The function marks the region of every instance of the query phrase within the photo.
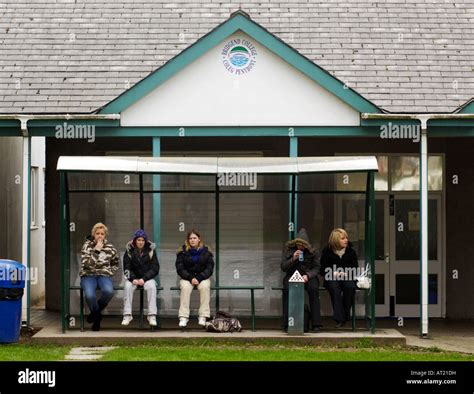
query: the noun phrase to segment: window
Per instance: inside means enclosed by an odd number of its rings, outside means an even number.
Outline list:
[[[419,191],[420,175],[419,156],[393,156],[391,159],[390,168],[391,168],[390,172],[393,191]],[[429,191],[441,191],[443,187],[443,167],[442,156],[430,155],[428,158],[428,187]]]
[[[39,215],[38,211],[39,193],[39,167],[31,167],[30,180],[30,188],[31,186],[30,195],[30,228],[37,228],[39,225]]]
[[[367,173],[355,173],[347,173],[349,174],[340,173],[336,174],[337,184],[337,191],[364,191],[366,188]],[[374,180],[374,186],[376,191],[388,191],[388,156],[376,156],[377,161],[378,165],[378,171],[375,175]]]

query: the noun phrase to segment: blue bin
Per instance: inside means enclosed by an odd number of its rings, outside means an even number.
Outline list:
[[[0,343],[5,343],[18,342],[20,334],[22,306],[22,298],[25,285],[25,267],[20,263],[10,260],[4,260],[0,259]]]

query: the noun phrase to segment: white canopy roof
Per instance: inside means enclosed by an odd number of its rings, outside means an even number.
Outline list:
[[[62,156],[58,159],[57,170],[63,171],[106,172],[157,173],[208,174],[230,173],[291,174],[360,171],[378,171],[378,166],[375,156],[299,157],[137,157],[115,156]]]

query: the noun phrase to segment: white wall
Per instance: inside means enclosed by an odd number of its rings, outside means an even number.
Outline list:
[[[236,33],[209,51],[133,105],[121,113],[121,126],[270,126],[359,125],[359,113],[274,54],[243,33]],[[256,47],[255,65],[248,73],[240,75],[229,72],[223,64],[224,58],[222,51],[227,42],[237,38],[248,40]]]
[[[32,278],[37,280],[30,282],[30,306],[44,307],[45,299],[45,213],[44,209],[45,183],[44,175],[45,163],[45,137],[32,137],[31,142],[31,167],[38,167],[38,193],[37,197],[38,217],[37,226],[30,227],[30,266],[32,270]]]

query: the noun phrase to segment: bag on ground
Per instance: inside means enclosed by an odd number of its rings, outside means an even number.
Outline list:
[[[241,332],[242,328],[240,321],[236,318],[231,316],[229,313],[222,311],[217,311],[213,319],[207,322],[206,323],[206,330],[210,332]]]

